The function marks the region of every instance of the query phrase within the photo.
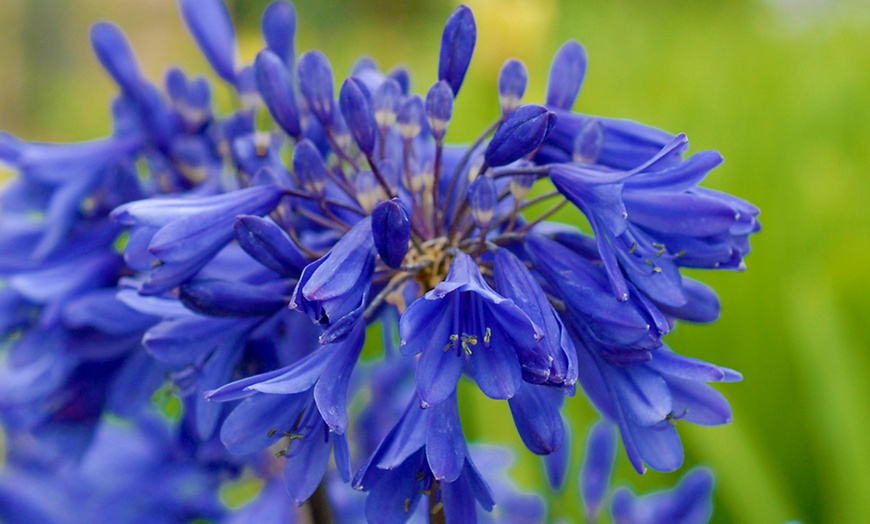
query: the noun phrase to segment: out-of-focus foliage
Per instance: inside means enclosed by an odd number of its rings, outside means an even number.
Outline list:
[[[631,117],[673,132],[687,132],[694,151],[715,147],[727,160],[711,177],[707,185],[741,195],[760,206],[765,230],[754,240],[747,275],[705,274],[701,277],[718,290],[724,307],[721,321],[701,329],[682,324],[669,339],[675,349],[740,370],[746,381],[723,388],[735,411],[734,424],[720,428],[682,427],[690,463],[703,461],[718,473],[714,522],[781,522],[791,518],[812,522],[859,522],[870,513],[870,499],[856,495],[870,484],[869,464],[870,406],[870,358],[863,349],[870,334],[870,280],[865,266],[870,250],[870,53],[870,7],[858,0],[776,0],[748,2],[600,2],[541,0],[469,0],[479,23],[480,43],[456,106],[449,134],[450,142],[468,139],[498,114],[495,78],[503,60],[514,55],[529,67],[528,101],[542,101],[550,57],[566,38],[581,40],[592,59],[577,109],[603,115]],[[88,49],[87,27],[98,19],[111,19],[126,29],[149,77],[159,79],[165,64],[180,63],[195,71],[209,71],[180,22],[173,0],[126,0],[120,3],[91,0],[4,0],[0,21],[0,127],[30,140],[77,140],[106,134],[111,86]],[[317,46],[331,58],[336,71],[347,71],[359,53],[370,53],[382,66],[407,63],[423,91],[435,78],[440,30],[454,2],[381,0],[362,2],[299,0],[300,52]],[[480,397],[463,414],[467,434],[519,445],[506,406]],[[248,59],[262,46],[256,30],[265,0],[238,0],[230,2],[241,28],[242,51]],[[638,479],[622,457],[618,477],[643,490],[675,482],[678,476],[652,473]],[[579,515],[575,479],[551,499],[553,517]],[[515,470],[523,485],[545,486],[538,459],[526,454]],[[594,415],[580,397],[567,406],[579,429]],[[575,431],[574,466],[580,461],[582,431]]]

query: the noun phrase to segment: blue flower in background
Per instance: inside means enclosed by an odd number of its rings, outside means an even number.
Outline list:
[[[758,209],[746,201],[698,185],[723,160],[715,150],[685,156],[688,140],[640,123],[571,112],[588,69],[586,51],[572,40],[559,49],[551,67],[544,104],[524,103],[529,71],[515,58],[506,62],[497,81],[501,115],[469,145],[447,142],[478,35],[473,13],[463,4],[449,16],[442,35],[436,82],[421,96],[410,92],[410,74],[400,67],[383,73],[371,59],[358,60],[347,78],[337,77],[326,55],[315,49],[295,56],[296,11],[282,0],[266,8],[261,24],[265,45],[251,65],[242,63],[229,14],[222,0],[179,0],[182,17],[217,76],[235,94],[236,106],[226,115],[215,111],[210,80],[172,67],[161,88],[145,78],[121,29],[105,21],[92,27],[91,42],[99,60],[118,87],[111,136],[81,144],[38,145],[0,134],[0,160],[21,173],[0,195],[0,414],[12,451],[0,478],[0,518],[11,522],[144,521],[323,521],[542,521],[547,511],[541,499],[518,492],[503,470],[510,457],[498,450],[468,446],[460,421],[466,375],[491,399],[506,400],[521,441],[544,461],[551,486],[563,487],[571,463],[571,428],[562,408],[579,390],[608,421],[592,430],[581,481],[587,516],[593,522],[606,504],[616,443],[615,426],[634,469],[675,470],[684,458],[676,422],[716,425],[731,422],[730,405],[709,383],[741,380],[736,371],[677,354],[663,340],[678,321],[710,322],[720,314],[715,291],[681,274],[681,268],[743,269],[751,235],[759,230]],[[639,498],[621,490],[612,497],[614,519],[629,522],[704,521],[709,515],[712,477],[695,469],[672,491]],[[262,489],[237,510],[218,502],[217,491],[224,482],[247,477],[261,479]],[[592,234],[548,219],[568,203],[587,216]],[[93,490],[93,504],[72,518],[62,512],[84,488]],[[130,472],[110,467],[115,452],[137,456]],[[526,212],[538,202],[553,205],[537,215]],[[172,422],[153,417],[155,403]],[[365,495],[346,495],[348,481]],[[44,501],[33,493],[44,482]],[[548,179],[557,191],[542,192]]]

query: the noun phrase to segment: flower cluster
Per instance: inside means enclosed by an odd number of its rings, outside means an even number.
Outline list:
[[[401,522],[410,519],[464,523],[509,514],[539,522],[546,511],[540,498],[522,493],[503,478],[504,452],[467,445],[460,420],[459,382],[465,375],[489,398],[507,401],[521,441],[534,453],[548,456],[545,465],[556,488],[570,467],[563,405],[577,388],[617,430],[636,471],[678,469],[684,459],[676,422],[716,425],[731,421],[730,405],[708,382],[740,381],[740,373],[673,352],[662,339],[677,321],[710,322],[719,316],[719,301],[710,287],[682,275],[679,268],[742,269],[751,234],[759,230],[758,209],[746,201],[698,185],[723,160],[715,150],[687,154],[688,140],[637,122],[573,113],[588,61],[582,45],[569,41],[554,56],[544,104],[523,103],[528,72],[520,60],[507,60],[498,79],[500,115],[471,145],[445,142],[478,35],[472,11],[461,5],[448,18],[441,42],[437,81],[423,96],[411,93],[411,78],[403,67],[384,72],[369,58],[360,59],[337,89],[331,64],[319,50],[295,53],[296,11],[288,1],[275,1],[262,14],[263,49],[252,64],[240,63],[230,15],[221,0],[179,0],[183,19],[219,78],[239,95],[233,113],[215,114],[210,80],[170,68],[162,88],[145,79],[121,30],[108,22],[97,23],[90,32],[94,52],[118,87],[111,136],[90,142],[62,145],[31,143],[0,134],[0,160],[19,171],[0,196],[0,413],[10,451],[0,483],[0,521],[174,521],[200,517],[222,522],[285,522],[300,518]],[[233,511],[216,500],[218,486],[241,476],[264,484],[255,501]],[[75,503],[76,493],[89,489],[100,503],[71,517],[34,493],[46,480],[58,508]],[[547,220],[567,203],[584,213],[592,231]],[[613,512],[631,522],[638,507],[628,495],[616,495]],[[532,217],[527,210],[544,202],[553,207]],[[153,418],[158,403],[174,421]],[[371,324],[380,324],[384,339],[372,340]],[[355,497],[345,483],[367,494]],[[135,500],[135,511],[118,500]]]

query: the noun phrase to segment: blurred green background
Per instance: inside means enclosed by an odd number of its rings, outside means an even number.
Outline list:
[[[734,405],[734,424],[711,429],[680,423],[689,464],[706,463],[718,472],[714,522],[863,522],[870,516],[870,394],[867,340],[870,333],[870,281],[866,267],[870,252],[870,6],[864,0],[674,1],[469,0],[478,22],[478,46],[447,137],[453,141],[469,140],[497,115],[496,77],[502,62],[513,55],[527,63],[531,79],[526,101],[542,101],[551,56],[566,38],[578,39],[587,49],[591,61],[577,111],[637,119],[673,132],[687,132],[694,151],[710,148],[721,150],[727,162],[711,174],[705,185],[737,194],[761,207],[763,231],[755,237],[746,273],[704,273],[696,276],[718,289],[723,305],[722,320],[710,326],[681,325],[666,339],[675,350],[743,371],[745,382],[720,387]],[[180,22],[173,0],[4,0],[0,16],[0,127],[27,139],[51,141],[88,139],[108,133],[108,101],[115,90],[89,51],[88,26],[98,19],[112,19],[128,33],[147,74],[157,81],[169,63],[200,73],[209,69]],[[385,69],[402,62],[414,73],[414,91],[423,92],[435,80],[441,27],[456,2],[384,0],[367,1],[299,0],[299,52],[316,46],[329,56],[337,75],[346,73],[358,54],[371,54]],[[479,398],[465,388],[464,423],[469,437],[518,444],[506,405]],[[593,413],[582,394],[567,404],[574,428],[574,470],[565,491],[551,496],[551,519],[579,520],[576,476],[584,430]],[[243,58],[249,61],[262,45],[256,29],[265,0],[237,0],[230,3],[239,26]],[[678,474],[635,475],[621,453],[618,480],[643,491],[675,482]],[[538,460],[523,451],[515,471],[523,487],[541,490],[543,475]],[[562,220],[581,220],[568,212]]]

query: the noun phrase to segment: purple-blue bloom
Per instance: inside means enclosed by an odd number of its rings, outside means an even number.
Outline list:
[[[723,159],[715,150],[686,155],[687,139],[641,123],[570,112],[584,81],[588,60],[582,45],[570,40],[554,56],[543,104],[527,103],[528,70],[516,59],[507,60],[498,77],[499,115],[471,144],[450,143],[460,89],[472,61],[478,31],[471,9],[462,4],[448,17],[442,35],[436,81],[423,95],[412,93],[410,73],[401,67],[382,71],[371,57],[358,60],[344,79],[318,49],[295,56],[296,10],[285,0],[274,1],[262,15],[263,48],[251,65],[241,61],[229,12],[222,0],[179,0],[182,17],[212,68],[233,92],[238,106],[224,115],[214,108],[210,80],[172,67],[161,85],[146,79],[121,29],[104,21],[90,31],[94,52],[120,91],[112,106],[113,131],[105,138],[78,144],[37,144],[0,134],[0,160],[21,174],[0,193],[0,415],[12,452],[0,476],[0,521],[189,521],[200,517],[220,522],[323,519],[333,504],[336,521],[405,522],[543,521],[547,512],[540,499],[519,493],[506,478],[502,454],[470,451],[459,417],[467,408],[465,375],[490,399],[506,400],[519,437],[529,450],[542,456],[551,487],[561,489],[571,469],[571,426],[563,406],[585,396],[606,420],[593,431],[583,468],[583,496],[590,521],[605,507],[617,431],[634,469],[675,470],[684,460],[677,422],[716,425],[731,422],[730,405],[709,383],[741,380],[740,373],[673,352],[664,339],[679,321],[711,322],[720,314],[714,290],[682,274],[682,268],[742,270],[759,211],[745,200],[698,185]],[[711,479],[702,472],[691,473],[674,491],[641,499],[620,491],[612,498],[616,521],[664,522],[709,516]],[[233,512],[216,499],[222,481],[239,477],[260,479],[264,488],[250,503]],[[593,234],[549,220],[565,204],[586,215]],[[80,489],[94,494],[85,510],[68,518]],[[120,472],[114,452],[134,456],[133,468]],[[365,495],[343,496],[350,479]]]

